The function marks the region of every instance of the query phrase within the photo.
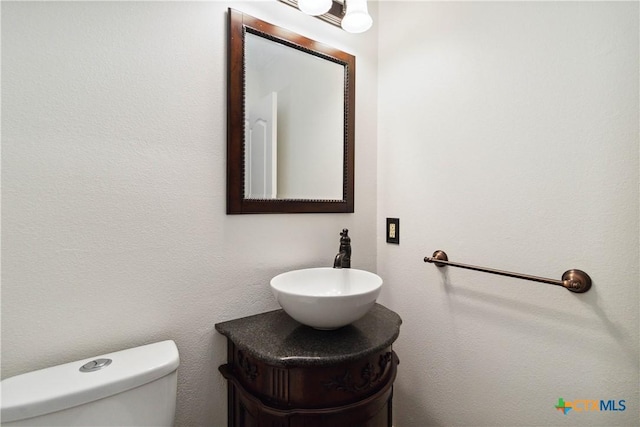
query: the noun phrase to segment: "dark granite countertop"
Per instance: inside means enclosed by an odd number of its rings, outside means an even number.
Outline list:
[[[272,365],[288,367],[297,366],[326,366],[353,361],[379,351],[389,346],[397,339],[402,321],[398,314],[376,303],[369,313],[357,321],[347,326],[331,331],[319,330],[303,325],[294,320],[281,309],[216,324],[216,330],[234,342],[237,347],[256,358]]]

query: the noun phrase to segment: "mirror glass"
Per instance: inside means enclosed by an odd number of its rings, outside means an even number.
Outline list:
[[[228,127],[228,213],[293,212],[353,212],[353,109],[355,57],[234,10],[230,8]]]
[[[344,67],[338,64],[251,33],[246,33],[245,38],[245,134],[244,142],[245,160],[245,198],[310,199],[341,200],[343,195]]]

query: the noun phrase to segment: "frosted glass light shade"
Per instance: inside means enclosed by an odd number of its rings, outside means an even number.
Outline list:
[[[346,0],[346,6],[347,10],[345,16],[343,17],[341,25],[344,30],[351,33],[361,33],[368,30],[372,25],[373,19],[368,13],[367,3],[366,0]]]
[[[330,9],[332,5],[332,0],[298,0],[298,8],[306,14],[314,16],[321,15],[327,13]]]

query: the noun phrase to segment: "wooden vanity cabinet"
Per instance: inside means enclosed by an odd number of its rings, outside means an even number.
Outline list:
[[[397,338],[401,321],[397,314],[377,304],[368,315],[354,324],[335,331],[319,331],[299,324],[280,310],[216,325],[217,330],[227,337],[227,363],[218,369],[228,381],[228,426],[233,427],[384,427],[391,427],[393,386],[399,361],[390,344]]]

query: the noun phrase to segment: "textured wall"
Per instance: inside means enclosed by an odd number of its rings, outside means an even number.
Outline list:
[[[639,197],[638,2],[441,2],[380,2],[378,217],[401,217],[401,246],[387,245],[379,235],[378,272],[385,280],[382,302],[399,313],[404,321],[396,348],[401,362],[394,394],[396,427],[478,425],[638,425]],[[452,268],[443,271],[421,260],[438,248],[447,251],[451,260],[560,279],[566,269],[581,268],[593,277],[594,289],[581,295],[547,285]],[[626,399],[625,412],[570,412],[566,416],[553,408],[561,396],[567,401],[579,399]]]
[[[351,229],[354,267],[376,269],[375,223],[376,157],[376,111],[376,32],[356,37],[277,2],[240,3],[236,2],[2,2],[2,377],[163,339],[175,339],[181,354],[177,425],[226,425],[226,387],[216,368],[226,359],[226,343],[213,329],[217,322],[278,308],[268,289],[269,278],[290,268],[330,265],[338,248],[340,229]],[[356,214],[227,216],[225,212],[226,142],[226,9],[230,6],[357,55]]]

